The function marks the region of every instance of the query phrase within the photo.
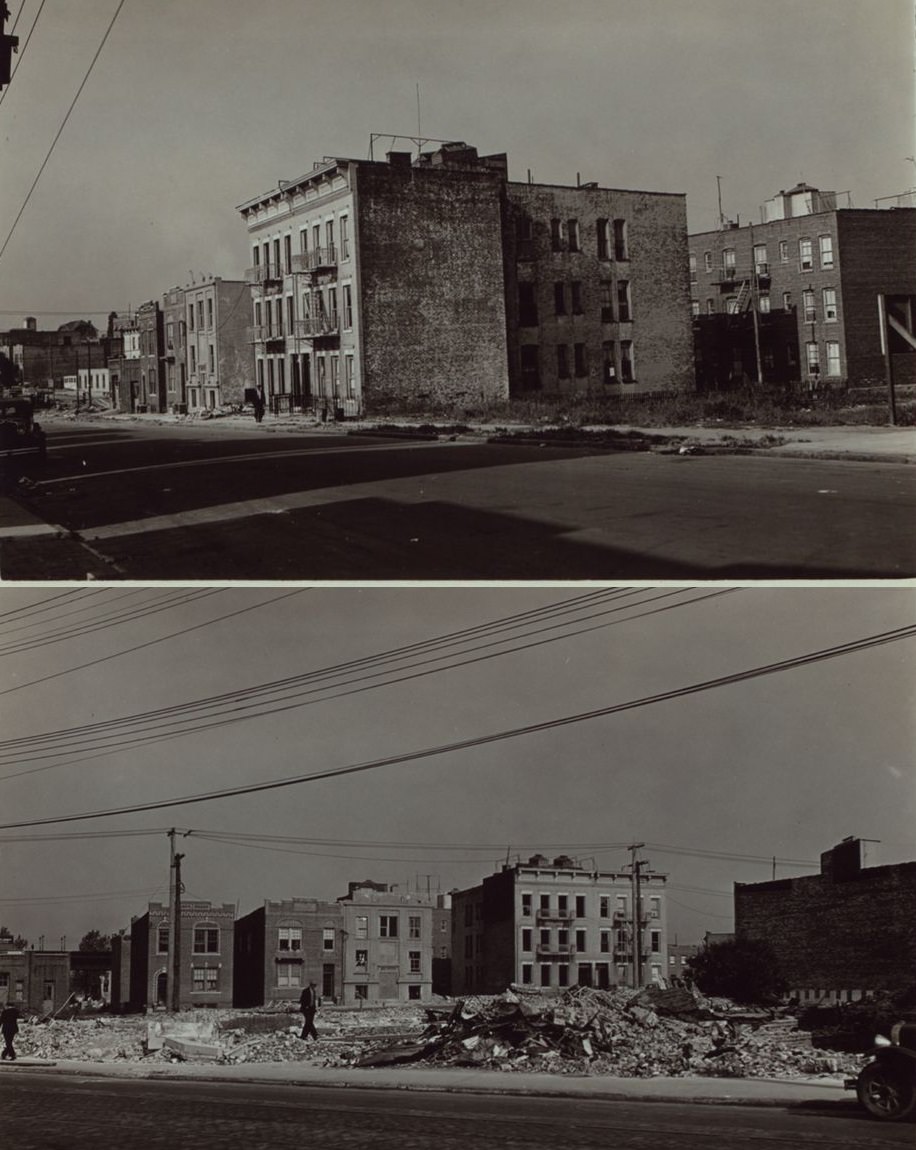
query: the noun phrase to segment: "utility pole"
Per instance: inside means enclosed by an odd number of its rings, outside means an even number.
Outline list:
[[[632,904],[631,927],[631,956],[633,987],[638,988],[642,985],[641,974],[641,907],[640,884],[640,869],[643,863],[638,861],[636,857],[638,850],[643,847],[645,843],[634,843],[627,848],[631,853],[631,878]]]
[[[169,927],[168,940],[167,991],[167,1009],[173,1012],[180,1011],[180,973],[181,969],[180,942],[181,907],[181,893],[182,889],[180,867],[184,855],[175,851],[175,831],[173,827],[168,833],[170,841]]]
[[[757,382],[758,386],[763,384],[763,377],[760,338],[758,310],[759,302],[759,281],[757,265],[754,250],[754,242],[753,227],[752,223],[749,227],[749,240],[751,252],[751,296],[752,316],[755,350],[755,359]]]

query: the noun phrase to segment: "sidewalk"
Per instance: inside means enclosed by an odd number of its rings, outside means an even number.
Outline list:
[[[525,1095],[603,1100],[763,1106],[835,1105],[844,1101],[856,1106],[854,1094],[843,1089],[843,1078],[743,1079],[709,1078],[625,1078],[426,1067],[407,1067],[380,1069],[328,1068],[287,1062],[250,1064],[198,1065],[191,1063],[96,1063],[70,1060],[36,1065],[25,1056],[18,1063],[0,1063],[0,1073],[15,1073],[18,1069],[88,1076],[160,1080],[224,1081],[325,1087]]]

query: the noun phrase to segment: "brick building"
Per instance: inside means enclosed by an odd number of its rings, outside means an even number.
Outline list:
[[[233,980],[233,932],[235,909],[233,904],[214,905],[207,901],[181,901],[179,1004],[181,1008],[208,1006],[228,1006],[232,1004]],[[145,914],[132,920],[130,931],[130,1002],[135,1007],[165,1006],[167,998],[169,951],[169,907],[160,903],[150,903]]]
[[[693,385],[686,273],[686,214],[684,196],[509,182],[506,155],[482,156],[464,143],[449,143],[414,160],[405,152],[389,152],[387,162],[326,158],[310,172],[240,206],[251,244],[252,328],[256,376],[273,409],[309,410],[345,415],[444,404],[479,408],[527,391],[650,390]]]
[[[342,956],[344,916],[339,903],[307,898],[293,898],[279,901],[270,900],[235,922],[234,1001],[235,1006],[253,1006],[282,1002],[298,1002],[302,989],[313,979],[323,998],[336,1001],[342,997]]]
[[[510,983],[560,989],[578,984],[600,987],[635,984],[634,889],[631,873],[588,870],[566,855],[551,859],[537,854],[524,863],[508,864],[473,888],[452,892],[452,993],[501,993]],[[665,875],[642,871],[638,915],[640,924],[639,985],[665,980],[667,963]]]
[[[0,949],[0,1004],[11,1003],[21,1010],[39,1014],[49,1014],[64,1004],[70,993],[70,968],[71,956],[69,951],[49,951],[29,949]]]
[[[916,862],[884,866],[863,866],[863,842],[851,837],[821,855],[821,874],[750,884],[735,884],[734,895],[736,937],[767,942],[774,949],[793,996],[805,1001],[818,1000],[849,1001],[880,990],[898,990],[911,986],[916,968]]]
[[[184,288],[175,287],[166,291],[163,296],[164,354],[163,368],[165,379],[166,403],[169,410],[182,415],[188,411],[186,317]]]
[[[189,285],[183,289],[185,327],[173,328],[173,342],[183,337],[187,374],[187,401],[189,410],[214,409],[224,405],[234,405],[243,403],[245,388],[253,386],[253,364],[248,334],[250,307],[250,291],[247,281],[225,280],[219,277],[211,277],[202,283]],[[175,365],[180,363],[176,353]]]
[[[809,387],[846,383],[853,386],[884,385],[886,365],[881,351],[877,299],[878,293],[906,298],[916,297],[916,208],[856,209],[838,206],[837,194],[802,184],[775,196],[761,208],[762,223],[740,226],[728,222],[719,230],[689,236],[689,265],[698,383],[701,388],[717,388],[757,379],[754,317],[760,349],[760,372],[765,383],[801,382]],[[900,383],[916,383],[916,359],[911,348],[894,336],[892,340],[895,379]]]
[[[415,894],[402,894],[387,885],[367,882],[349,884],[349,893],[337,901],[343,913],[343,1003],[348,1004],[364,1002],[403,1001],[425,1001],[432,996],[433,964],[433,906],[431,900]]]

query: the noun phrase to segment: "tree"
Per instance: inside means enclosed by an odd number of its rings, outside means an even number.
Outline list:
[[[766,942],[738,938],[710,944],[688,961],[688,970],[696,985],[703,993],[730,998],[740,1003],[768,1003],[777,1000],[786,989],[787,985],[780,971],[776,955]]]
[[[81,952],[96,952],[107,951],[111,949],[111,936],[102,934],[97,930],[91,930],[79,941],[78,950]]]
[[[27,948],[29,942],[23,937],[18,935],[14,937],[12,933],[7,927],[0,925],[0,948],[17,949],[17,950]]]

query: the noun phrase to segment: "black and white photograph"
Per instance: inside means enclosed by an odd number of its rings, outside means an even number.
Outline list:
[[[916,1084],[916,6],[910,0],[263,0],[0,0],[0,1142],[25,1150],[335,1147],[380,1150],[742,1150],[751,1144],[867,1150],[912,1144]]]

